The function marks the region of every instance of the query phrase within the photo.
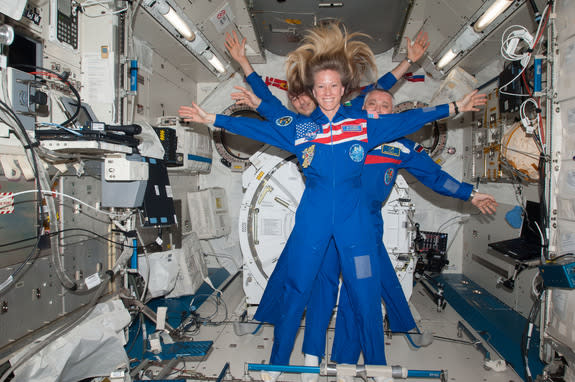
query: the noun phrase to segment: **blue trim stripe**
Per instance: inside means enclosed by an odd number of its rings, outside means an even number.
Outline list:
[[[190,154],[187,155],[188,160],[193,160],[199,162],[212,163],[212,160],[213,159],[200,156]]]

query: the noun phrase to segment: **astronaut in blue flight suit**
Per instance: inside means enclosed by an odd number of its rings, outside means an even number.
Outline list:
[[[306,331],[303,349],[306,365],[317,366],[324,353],[325,333],[331,317],[331,312],[337,298],[337,288],[339,277],[339,264],[332,264],[327,261],[322,267],[312,293],[312,301],[306,313]],[[226,33],[226,47],[232,57],[240,66],[246,76],[246,79],[256,96],[274,105],[271,109],[275,114],[263,116],[269,120],[274,120],[281,117],[286,110],[281,108],[282,104],[270,91],[266,85],[253,69],[245,55],[245,38],[240,42],[235,32],[231,35]],[[385,267],[386,273],[393,272],[393,276],[388,274],[383,278],[384,290],[382,294],[386,306],[391,328],[396,331],[408,331],[416,326],[406,300],[402,292],[397,299],[391,294],[384,291],[395,291],[399,283],[387,257]],[[421,58],[429,45],[426,33],[419,33],[413,43],[407,36],[407,57],[390,72],[378,79],[377,87],[387,90],[394,86],[399,78],[405,74],[412,64]],[[261,302],[258,316],[269,322],[275,322],[274,314],[279,311],[278,306],[268,303],[275,300],[267,297],[280,292],[282,283],[279,270],[283,267],[283,257],[279,258],[277,275],[268,282],[264,297]],[[315,101],[305,93],[297,93],[298,89],[289,88],[288,96],[293,106],[299,114],[310,115],[316,107]],[[240,92],[231,95],[239,103],[255,108],[258,101],[250,102],[251,94],[239,86]],[[360,95],[349,102],[349,106],[358,111],[362,108],[365,95],[374,86],[368,86]],[[331,239],[327,254],[336,251],[334,241]]]
[[[273,106],[264,108],[261,112],[266,119],[272,121],[282,117],[285,113],[290,111],[282,105],[281,101],[274,96],[258,74],[254,70],[245,55],[245,37],[241,43],[234,31],[233,34],[226,34],[226,47],[232,57],[240,66],[246,77],[247,81],[255,95]],[[429,42],[426,33],[419,33],[413,42],[407,37],[407,57],[390,72],[381,77],[377,82],[377,86],[384,89],[389,89],[395,85],[398,79],[404,75],[412,64],[421,58],[429,46]],[[257,316],[270,323],[274,323],[277,318],[278,306],[268,303],[276,300],[267,297],[279,292],[274,286],[274,281],[278,279],[277,287],[281,289],[282,279],[276,276],[268,282],[269,288],[267,288],[259,308],[259,312]],[[298,89],[294,90],[290,88],[287,93],[292,104],[298,113],[304,115],[310,115],[316,107],[315,101],[306,93],[298,93]],[[257,108],[256,101],[250,103],[250,92],[238,86],[239,92],[231,95],[240,104],[244,104],[253,108]],[[349,102],[349,106],[355,110],[361,110],[365,94],[374,86],[370,84],[360,95]],[[306,364],[317,365],[318,357],[312,358],[306,352]],[[313,334],[316,320],[306,319],[306,331],[310,327]],[[403,311],[409,315],[401,319],[402,322],[413,321],[407,305]],[[324,322],[325,318],[321,314],[318,322]],[[281,256],[278,263],[281,269],[283,261]],[[335,249],[333,239],[330,243],[330,248]],[[339,275],[339,265],[336,273]],[[324,312],[323,308],[317,311]],[[320,327],[325,326],[320,323]]]
[[[471,184],[459,182],[441,169],[425,152],[422,146],[406,138],[402,138],[394,142],[382,145],[369,152],[367,156],[362,177],[363,196],[370,204],[372,223],[380,243],[382,295],[385,302],[391,331],[406,332],[416,327],[408,308],[407,302],[381,239],[383,235],[383,220],[381,214],[381,205],[388,197],[394,184],[398,169],[406,169],[426,186],[440,194],[464,200],[469,200],[483,213],[490,214],[495,212],[497,204],[493,196],[474,191]],[[356,364],[361,350],[356,344],[357,329],[353,315],[349,308],[349,299],[345,286],[342,285],[336,321],[336,327],[331,359],[339,364]],[[324,309],[323,316],[329,315],[335,304],[333,297],[327,301],[337,290],[337,281],[333,278],[326,283],[319,279],[308,304],[308,314],[312,314],[312,321],[323,321],[314,316],[323,314],[315,310]],[[372,91],[366,96],[364,109],[369,113],[386,114],[392,112],[392,95],[384,90],[377,89]],[[307,333],[307,324],[305,340],[304,349],[305,354],[323,354],[328,320],[324,327],[312,327],[319,333],[315,336]],[[337,260],[328,265],[328,259],[335,257],[328,254],[324,266],[332,268],[323,274],[330,276],[337,272]],[[332,294],[327,291],[331,285]]]
[[[276,334],[278,334],[278,327],[281,327],[281,322],[286,320],[281,313],[284,299],[278,299],[277,295],[284,296],[281,292],[282,282],[274,283],[275,280],[281,279],[281,276],[275,277],[279,274],[282,275],[289,274],[289,270],[287,256],[282,255],[270,279],[263,298],[255,318],[264,321],[270,322],[276,324]],[[261,94],[267,102],[263,102],[257,110],[268,119],[279,121],[283,123],[296,115],[288,115],[292,112],[287,111],[275,97],[273,97],[261,79],[253,71],[246,59],[247,66],[241,65],[247,75],[247,79],[255,92]],[[226,45],[234,57],[233,48],[238,46],[238,42],[230,39],[226,41]],[[376,352],[381,348],[374,346],[371,351]],[[276,364],[274,353],[273,351],[271,362]],[[396,79],[392,76],[393,82],[387,86],[391,87]],[[367,363],[375,363],[370,361],[366,356]],[[245,96],[245,94],[239,93],[239,97]],[[266,306],[274,308],[266,310]],[[303,163],[305,173],[305,159]],[[336,279],[339,274],[339,269],[336,275]],[[241,52],[243,55],[243,47],[241,47]],[[301,313],[296,319],[301,318]],[[380,358],[375,362],[381,362]],[[296,102],[292,103],[297,107]],[[237,98],[238,102],[242,98]],[[356,103],[361,102],[356,99]],[[315,104],[313,104],[312,108],[315,108]],[[275,352],[276,348],[274,343],[274,350]],[[285,352],[288,351],[286,346]],[[289,361],[289,353],[287,358]],[[388,74],[387,79],[390,79]],[[310,265],[306,263],[305,266]],[[279,271],[283,269],[283,272]]]
[[[410,111],[402,114],[383,116],[379,119],[368,119],[366,115],[341,106],[340,101],[345,89],[338,71],[326,69],[315,74],[314,92],[319,106],[309,117],[288,113],[272,122],[208,114],[196,106],[179,108],[183,118],[202,123],[213,123],[232,132],[271,144],[297,155],[306,178],[306,187],[296,214],[295,225],[282,254],[286,257],[287,277],[283,293],[274,297],[280,301],[280,320],[275,322],[274,341],[270,363],[289,365],[289,359],[301,318],[329,240],[333,238],[338,248],[343,279],[350,295],[350,302],[359,322],[362,351],[368,364],[382,364],[385,360],[380,351],[384,343],[379,288],[376,240],[366,236],[362,229],[368,221],[367,210],[360,203],[360,176],[366,152],[385,141],[391,141],[417,129],[427,122],[448,116],[455,108],[454,104]],[[460,106],[475,109],[475,102],[460,102]],[[263,102],[257,110],[265,115],[263,108],[270,106]]]
[[[446,173],[423,151],[421,146],[404,138],[395,142],[377,148],[368,153],[362,176],[364,198],[369,201],[373,226],[380,245],[383,232],[383,223],[381,215],[381,204],[388,196],[394,183],[398,168],[406,168],[415,175],[426,185],[438,193],[468,201],[472,191],[472,185],[465,183],[460,183]],[[325,335],[337,297],[339,278],[339,265],[335,248],[331,241],[307,306],[305,333],[303,349],[308,363],[316,362],[324,356]],[[397,332],[406,332],[417,327],[395,272],[383,245],[380,249],[382,293],[391,330]],[[342,288],[332,360],[338,363],[356,363],[359,356],[360,347],[357,341],[357,330],[349,308],[347,290]],[[391,93],[379,89],[369,92],[365,100],[365,109],[371,114],[389,114],[392,110],[392,98]],[[265,295],[278,293],[283,266],[281,256],[274,272],[275,277],[269,280]],[[496,202],[490,195],[477,193],[471,202],[485,213],[490,213],[491,202]],[[262,298],[259,316],[273,323],[273,315],[278,309],[277,304],[269,304],[267,298]],[[252,102],[242,99],[254,97],[253,93],[241,88],[242,93],[235,93],[234,99],[253,107],[260,102],[256,96]],[[248,81],[252,88],[265,95],[266,86],[260,78],[250,74]],[[263,115],[273,119],[274,115]],[[310,355],[316,358],[308,361]]]

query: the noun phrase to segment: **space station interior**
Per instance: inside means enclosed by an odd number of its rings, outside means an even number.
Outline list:
[[[568,0],[341,0],[0,0],[0,381],[259,381],[281,371],[278,381],[423,381],[575,381],[575,136],[575,18],[575,2]],[[298,47],[308,29],[338,21],[351,32],[361,32],[376,58],[377,78],[407,64],[392,89],[395,113],[457,101],[475,89],[486,95],[486,104],[477,111],[456,114],[428,124],[408,137],[454,179],[472,185],[474,192],[491,195],[498,203],[495,214],[483,214],[469,201],[438,194],[406,168],[386,175],[396,182],[381,209],[384,225],[382,239],[418,327],[432,337],[425,347],[409,341],[409,333],[392,332],[384,322],[386,366],[373,370],[362,362],[344,370],[330,360],[337,306],[327,331],[324,358],[310,364],[301,349],[306,317],[302,318],[289,366],[274,368],[269,359],[274,342],[274,326],[253,318],[296,220],[296,212],[306,184],[299,158],[279,148],[179,116],[179,107],[195,104],[210,113],[264,120],[256,109],[235,102],[229,95],[248,82],[226,44],[226,35],[245,42],[245,56],[275,97],[290,108],[285,67],[286,55]],[[408,54],[419,35],[430,43],[415,62]],[[392,156],[409,149],[397,142],[386,145]]]

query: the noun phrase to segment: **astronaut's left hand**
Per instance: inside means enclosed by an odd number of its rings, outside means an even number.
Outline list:
[[[191,121],[192,122],[196,122],[206,124],[215,123],[215,114],[205,112],[204,110],[199,107],[196,103],[192,103],[192,106],[181,106],[179,109],[179,116],[187,122]]]
[[[488,214],[490,215],[496,212],[496,207],[497,209],[498,204],[493,196],[489,194],[482,193],[476,192],[470,202],[475,206],[484,214]]]

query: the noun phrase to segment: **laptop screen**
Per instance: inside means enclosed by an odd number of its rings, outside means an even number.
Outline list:
[[[541,236],[537,227],[536,222],[539,226],[539,229],[544,230],[542,223],[540,209],[540,203],[531,201],[527,201],[525,208],[526,216],[523,217],[523,220],[520,237],[531,243],[539,245],[541,244]]]

